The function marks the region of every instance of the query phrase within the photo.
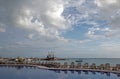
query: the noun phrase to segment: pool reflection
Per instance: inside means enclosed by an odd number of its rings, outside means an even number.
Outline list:
[[[0,68],[0,79],[10,79],[8,78],[17,79],[15,78],[20,79],[120,79],[120,74],[113,73],[103,72],[98,72],[88,71],[84,71],[76,70],[78,71],[73,70],[69,71],[71,70],[50,70],[38,69],[34,67],[26,67],[22,66],[24,67],[18,66],[19,67],[11,66],[12,67],[8,66],[3,66],[1,67]]]
[[[54,72],[57,73],[62,73],[63,71],[64,74],[68,74],[70,72],[72,74],[76,73],[77,72],[77,74],[83,74],[84,72],[85,75],[89,75],[87,74],[92,73],[94,75],[98,74],[99,73],[102,75],[111,76],[111,74],[114,74],[118,76],[119,78],[120,76],[120,74],[107,72],[100,72],[90,71],[86,71],[82,70],[84,71],[80,70],[82,71],[78,70],[76,71],[72,70],[49,70]]]

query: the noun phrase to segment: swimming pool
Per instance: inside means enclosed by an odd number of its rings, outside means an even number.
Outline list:
[[[48,70],[33,68],[27,67],[29,68],[25,67],[21,68],[22,67],[0,67],[0,79],[120,79],[119,74],[108,73],[96,72],[79,71],[66,71],[52,70]]]

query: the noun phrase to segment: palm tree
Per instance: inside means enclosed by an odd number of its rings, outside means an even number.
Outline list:
[[[112,67],[112,71],[117,71],[117,67]]]
[[[74,68],[75,66],[74,62],[71,62],[70,68]]]
[[[68,67],[68,63],[66,61],[64,64],[64,68],[67,68]]]
[[[101,64],[100,67],[101,70],[104,70],[105,68],[104,64]]]
[[[59,68],[61,66],[60,63],[57,63],[56,66],[56,68]]]
[[[47,60],[44,64],[46,67],[48,64]]]
[[[39,60],[39,65],[41,65],[41,62]]]
[[[120,70],[120,64],[116,64],[117,70]]]
[[[87,69],[88,68],[89,68],[88,62],[87,64],[86,62],[83,66],[83,68]]]
[[[106,63],[105,65],[105,69],[108,70],[110,70],[110,63]]]
[[[44,66],[44,62],[42,62],[41,65]]]
[[[90,69],[96,69],[97,68],[95,63],[92,63],[91,67],[90,65]]]
[[[79,61],[77,64],[77,68],[81,68],[81,63]]]
[[[17,58],[17,63],[22,64],[24,63],[24,59],[20,57]]]

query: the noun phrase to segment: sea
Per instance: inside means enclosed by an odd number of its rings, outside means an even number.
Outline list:
[[[52,70],[40,69],[32,67],[11,67],[5,66],[7,67],[1,66],[0,67],[0,79],[120,79],[120,74],[110,73],[97,72],[83,71],[64,71]],[[96,63],[97,65],[107,63],[109,63],[114,66],[114,65],[119,64],[120,64],[120,58],[71,58],[71,59],[63,61],[57,61],[62,63],[67,62],[75,62],[77,60],[82,60],[83,65],[85,63],[93,64],[91,63]]]

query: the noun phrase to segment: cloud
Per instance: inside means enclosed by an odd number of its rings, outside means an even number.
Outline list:
[[[65,8],[65,14],[64,12],[65,17],[71,25],[77,25],[81,26],[82,24],[91,23],[93,22],[93,20],[97,13],[97,11],[95,7],[93,7],[94,5],[93,0],[89,1],[85,0],[73,0],[75,1],[71,0],[70,0],[68,6],[67,4],[67,8]],[[89,24],[92,25],[94,24]]]
[[[85,40],[80,40],[79,43],[82,44],[87,43],[92,41],[89,39],[83,39]]]
[[[6,32],[5,25],[1,23],[0,24],[0,32]]]
[[[67,40],[66,38],[62,37],[62,33],[65,31],[70,30],[68,29],[73,28],[77,25],[81,26],[79,27],[84,27],[86,26],[82,26],[85,24],[90,26],[99,28],[102,27],[98,21],[97,22],[98,18],[99,15],[99,20],[100,18],[108,21],[109,25],[117,27],[119,26],[119,22],[116,21],[119,21],[119,10],[118,12],[119,4],[118,6],[119,2],[118,0],[94,0],[90,1],[84,0],[74,0],[76,1],[70,0],[65,1],[63,0],[56,0],[58,1],[52,0],[47,1],[45,0],[38,0],[34,1],[30,0],[22,1],[24,0],[18,1],[15,0],[11,1],[5,1],[1,0],[0,3],[0,20],[2,24],[5,24],[10,27],[12,26],[25,29],[30,32],[38,33],[41,36],[46,36],[46,37],[63,41]],[[93,31],[88,31],[88,33],[94,33]],[[29,35],[28,37],[32,38],[32,35]],[[2,31],[6,31],[4,30],[2,29]],[[110,35],[108,34],[107,34],[108,36]],[[95,30],[98,31],[100,30]],[[97,9],[96,7],[97,5]],[[114,11],[114,15],[113,13]],[[88,34],[90,35],[92,34]]]
[[[87,24],[87,25],[95,27],[97,26],[102,27],[99,22],[96,21],[100,19],[103,20],[108,20],[106,21],[110,24],[108,25],[119,28],[119,21],[120,17],[119,15],[120,9],[119,11],[120,4],[119,6],[120,1],[118,0],[94,0],[90,1],[86,0],[74,0],[76,1],[70,0],[65,1],[63,0],[56,0],[58,1],[52,0],[47,1],[45,0],[38,0],[34,1],[30,0],[23,1],[25,0],[17,1],[15,0],[11,1],[7,1],[1,0],[0,3],[0,19],[1,23],[5,24],[10,27],[13,26],[20,27],[18,28],[23,28],[29,31],[33,31],[38,33],[43,36],[54,38],[61,40],[65,37],[61,37],[62,32],[65,31],[69,30],[70,28],[74,28],[75,26],[76,25],[83,26],[83,24]]]
[[[19,26],[20,27],[28,29],[26,30],[31,30],[37,32],[41,35],[53,38],[62,39],[62,37],[60,37],[61,31],[63,30],[67,30],[65,29],[69,28],[65,19],[63,15],[62,17],[62,15],[64,8],[64,2],[61,0],[56,1],[52,0],[48,1],[38,0],[36,2],[35,1],[33,5],[31,0],[31,3],[30,1],[28,5],[24,4],[25,5],[28,7],[23,7],[21,10],[21,14],[19,14],[16,21],[18,22],[16,22]],[[34,7],[29,7],[32,5]]]
[[[21,42],[16,42],[15,45],[25,45],[25,43]]]
[[[120,28],[120,21],[119,23],[120,19],[120,8],[119,10],[120,6],[120,0],[95,0],[95,4],[97,5],[100,15],[99,13],[101,19],[104,20],[106,20],[108,22],[109,26],[110,26],[115,29],[118,28]]]
[[[108,6],[112,4],[112,5],[116,4],[118,0],[95,0],[95,2],[97,5],[97,6],[101,7]]]
[[[88,32],[86,34],[87,37],[92,38],[99,38],[104,39],[115,36],[116,32],[117,34],[116,30],[113,30],[107,27],[103,28],[99,27],[90,27],[89,29],[88,27]]]
[[[0,28],[0,32],[5,32],[6,31],[5,28]]]
[[[113,41],[109,41],[107,42],[102,42],[99,46],[99,48],[105,52],[105,51],[109,53],[116,53],[120,52],[119,47],[120,49],[120,43]]]
[[[29,39],[33,39],[34,34],[30,34],[26,37]]]
[[[33,46],[29,44],[21,41],[17,41],[19,42],[15,42],[10,44],[5,47],[5,48],[10,49],[14,49],[19,48],[17,49],[22,48],[27,48],[31,46]]]
[[[61,39],[62,41],[63,37],[60,36],[62,31],[66,30],[70,27],[67,22],[63,15],[62,14],[64,10],[65,7],[64,6],[66,2],[62,0],[56,0],[58,1],[52,0],[47,1],[45,0],[41,0],[31,1],[33,0],[19,1],[14,0],[12,1],[5,1],[1,0],[0,3],[0,8],[1,6],[0,11],[1,11],[0,14],[1,18],[0,21],[4,24],[8,24],[6,25],[10,27],[13,26],[26,29],[26,30],[31,31],[37,32],[39,34],[43,36],[54,38]]]

